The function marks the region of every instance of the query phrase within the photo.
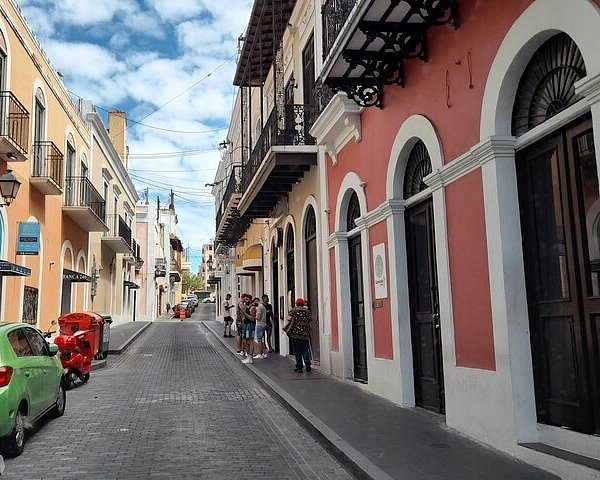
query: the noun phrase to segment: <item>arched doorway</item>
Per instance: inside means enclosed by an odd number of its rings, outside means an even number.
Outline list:
[[[295,305],[295,269],[294,265],[295,261],[294,248],[294,232],[291,223],[287,228],[286,233],[285,250],[286,272],[286,282],[288,301],[288,307],[292,309]]]
[[[272,280],[272,290],[271,299],[273,310],[273,329],[274,349],[278,354],[280,351],[279,324],[279,248],[277,242],[273,241],[271,247]]]
[[[596,227],[600,199],[595,150],[591,119],[586,115],[571,124],[548,133],[543,139],[517,153],[516,161],[524,261],[537,414],[538,422],[566,427],[588,434],[600,434],[600,353],[598,344],[600,308],[600,238]],[[534,54],[521,77],[513,107],[512,130],[515,136],[522,135],[578,101],[574,86],[575,82],[586,76],[586,68],[581,53],[572,39],[564,33],[559,33],[547,40]]]
[[[306,269],[307,300],[309,309],[312,317],[311,330],[311,343],[312,357],[314,361],[320,361],[320,334],[318,292],[319,287],[317,269],[317,249],[316,218],[314,208],[310,205],[306,211],[304,230],[304,237],[306,257],[305,259]]]
[[[405,220],[411,335],[413,358],[415,397],[415,405],[441,413],[445,412],[445,400],[443,374],[442,352],[435,243],[433,204],[431,197],[412,205],[410,199],[428,187],[423,180],[432,170],[429,154],[424,143],[419,139],[408,156],[403,183],[404,199],[408,201],[409,206],[405,213]]]
[[[355,191],[350,196],[348,203],[346,219],[346,230],[352,235],[348,239],[349,266],[350,280],[350,297],[351,307],[354,379],[357,381],[368,382],[366,328],[365,307],[363,277],[362,258],[362,245],[360,233],[351,234],[357,229],[356,221],[361,215],[359,200]]]

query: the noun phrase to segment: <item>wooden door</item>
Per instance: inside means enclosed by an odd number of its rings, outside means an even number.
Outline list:
[[[600,198],[591,122],[586,120],[572,127],[563,129],[517,155],[517,170],[521,216],[524,258],[538,422],[567,427],[585,433],[600,433],[600,359],[598,346],[600,338]]]
[[[366,335],[365,326],[365,313],[362,262],[361,241],[360,234],[349,240],[348,244],[349,250],[349,261],[350,279],[352,326],[354,372],[354,380],[366,382],[368,380],[367,363]]]
[[[312,357],[314,361],[320,361],[320,338],[319,334],[320,330],[319,321],[318,294],[317,259],[317,247],[316,236],[314,236],[306,242],[306,260],[307,278],[308,300],[308,306],[311,313],[311,345]]]
[[[272,262],[272,297],[273,318],[272,316],[273,328],[274,349],[278,354],[280,351],[279,324],[284,319],[280,319],[279,306],[279,265],[277,259]]]
[[[443,413],[445,409],[442,352],[438,296],[432,201],[428,200],[407,210],[405,215],[409,288],[409,297],[416,406]]]

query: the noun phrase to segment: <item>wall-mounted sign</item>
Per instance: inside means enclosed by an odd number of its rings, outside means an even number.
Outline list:
[[[18,255],[38,255],[40,248],[40,224],[37,222],[19,222],[18,227],[18,237],[16,253]]]
[[[376,299],[387,298],[387,286],[386,263],[385,243],[381,243],[373,247],[373,265],[375,297]]]

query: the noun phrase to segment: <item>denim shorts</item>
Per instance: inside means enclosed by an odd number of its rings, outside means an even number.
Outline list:
[[[244,325],[242,321],[236,321],[236,327],[237,335],[243,338],[244,334]]]
[[[244,325],[244,339],[248,340],[252,340],[254,339],[255,329],[255,323],[249,322]]]
[[[265,332],[267,328],[265,325],[257,325],[256,328],[256,341],[259,342],[263,342],[264,340]]]

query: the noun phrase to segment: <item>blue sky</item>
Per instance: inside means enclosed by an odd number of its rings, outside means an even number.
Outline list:
[[[129,123],[128,142],[130,149],[130,173],[139,191],[149,187],[151,203],[156,203],[156,195],[166,202],[170,187],[175,190],[180,235],[185,247],[191,246],[193,267],[198,268],[200,246],[214,236],[214,200],[205,184],[212,182],[219,161],[218,144],[226,135],[235,91],[232,85],[238,41],[246,28],[252,4],[251,0],[16,0],[55,68],[64,75],[64,83],[73,95],[92,100],[101,111],[116,108],[126,111],[129,119],[138,120],[145,125]]]

